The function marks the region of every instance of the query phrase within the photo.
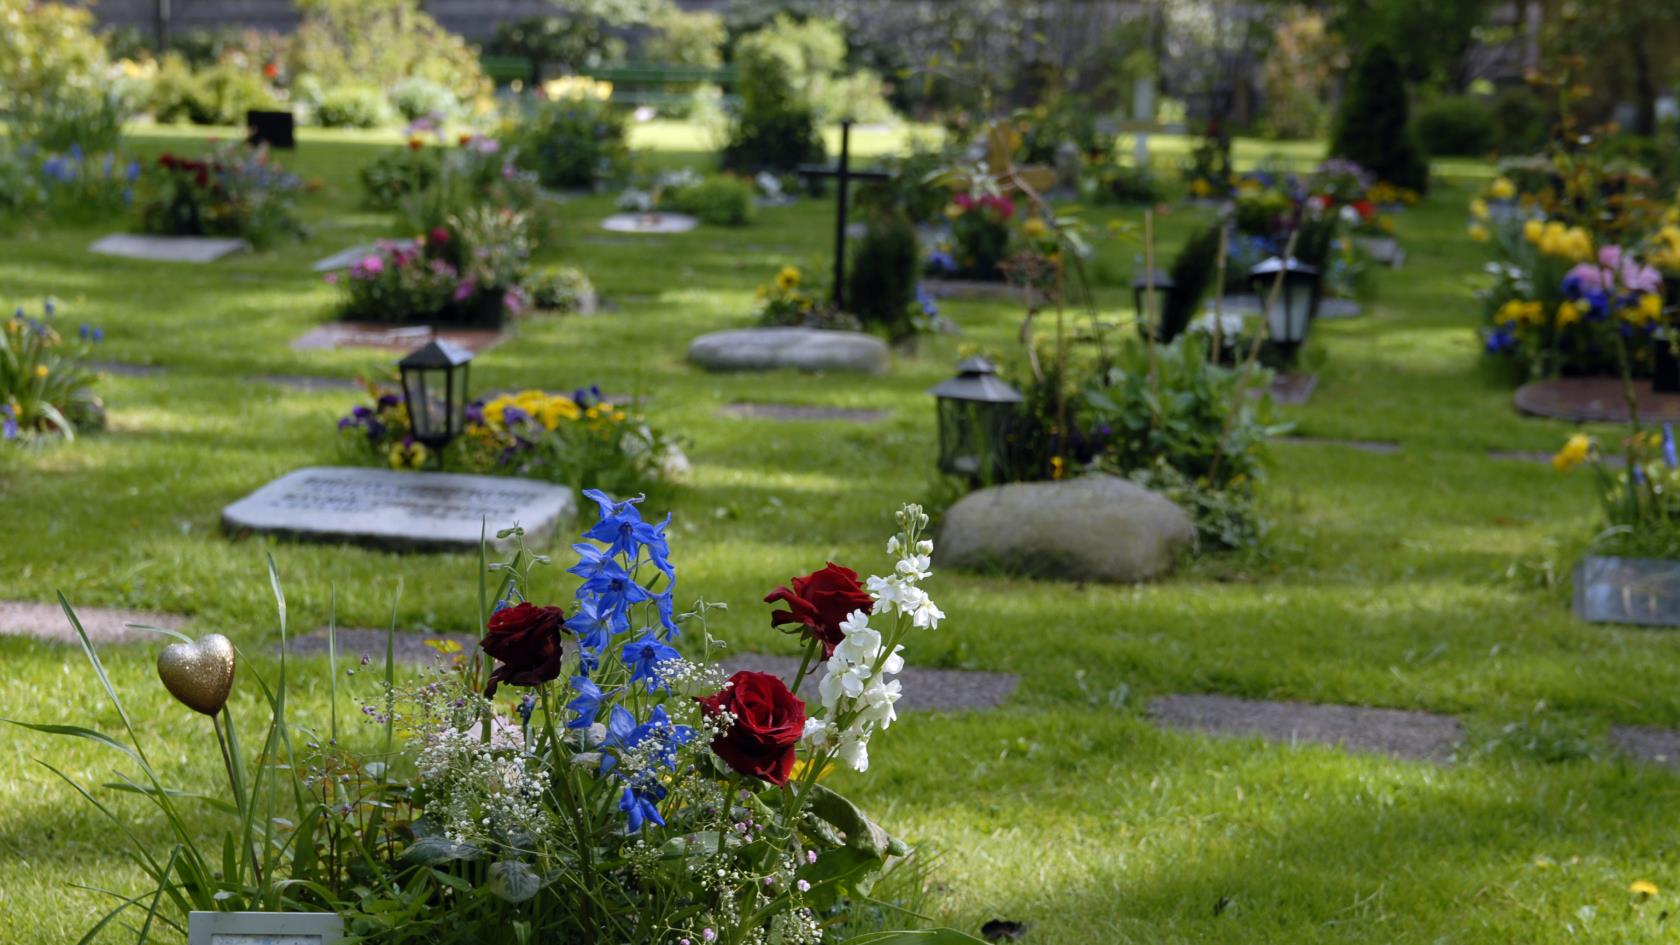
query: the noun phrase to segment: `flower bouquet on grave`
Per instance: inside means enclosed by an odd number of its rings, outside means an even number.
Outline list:
[[[143,940],[163,929],[180,934],[191,911],[334,912],[354,941],[385,943],[627,942],[666,945],[820,945],[972,945],[979,940],[950,929],[913,929],[926,888],[915,853],[821,780],[839,765],[866,771],[871,739],[895,720],[905,642],[937,628],[943,615],[920,585],[930,576],[926,517],[917,505],[903,507],[888,547],[892,572],[860,582],[855,572],[833,564],[770,592],[771,622],[804,638],[804,659],[792,680],[745,670],[727,677],[708,662],[718,644],[706,626],[716,604],[678,612],[666,524],[644,521],[636,504],[591,492],[600,516],[575,546],[577,589],[570,610],[534,602],[534,569],[549,559],[523,551],[482,571],[478,597],[486,631],[469,657],[453,642],[433,641],[451,659],[407,683],[396,677],[394,633],[387,633],[384,677],[354,734],[337,723],[337,647],[329,630],[330,728],[322,733],[289,722],[284,600],[271,562],[283,637],[277,680],[256,676],[270,721],[254,765],[242,751],[229,701],[238,652],[219,634],[166,647],[158,669],[173,696],[212,719],[230,789],[230,800],[164,784],[87,636],[65,604],[91,664],[124,723],[127,740],[72,725],[18,723],[39,731],[87,739],[117,750],[133,770],[116,787],[146,797],[167,820],[168,849],[156,846],[79,784],[75,788],[127,833],[133,858],[154,888],[118,900],[92,932],[125,918]],[[696,660],[682,658],[671,643],[684,625],[699,628]],[[198,805],[226,828],[208,845]]]
[[[256,248],[264,248],[284,238],[301,239],[306,233],[295,213],[294,195],[304,187],[303,182],[272,160],[266,147],[251,148],[240,142],[219,143],[203,158],[187,158],[165,152],[150,171],[143,171],[140,180],[145,198],[141,208],[143,228],[148,232],[165,235],[235,237],[246,239]]]

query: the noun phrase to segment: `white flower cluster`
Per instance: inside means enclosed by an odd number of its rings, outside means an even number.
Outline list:
[[[828,660],[818,689],[824,710],[822,717],[807,720],[804,737],[814,749],[834,749],[838,758],[859,772],[868,770],[868,741],[876,729],[887,729],[896,718],[895,706],[901,695],[901,682],[887,678],[903,671],[902,645],[897,643],[910,629],[935,630],[945,615],[919,585],[931,575],[932,541],[918,538],[928,519],[919,506],[908,505],[897,514],[902,531],[887,542],[888,554],[897,559],[892,576],[869,576],[866,586],[874,600],[873,614],[855,610],[839,625],[844,637]],[[870,625],[871,618],[892,618],[891,640]]]
[[[427,789],[426,815],[442,827],[451,841],[481,845],[515,836],[537,836],[546,825],[547,815],[541,801],[545,781],[530,755],[508,744],[515,735],[495,733],[488,744],[477,727],[462,729],[448,726],[428,736],[417,760],[417,769]]]

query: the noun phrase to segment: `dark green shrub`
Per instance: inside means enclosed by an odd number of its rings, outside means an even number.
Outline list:
[[[359,176],[364,195],[364,203],[369,209],[393,211],[406,196],[431,187],[439,180],[441,151],[436,148],[403,148],[385,151],[361,168]]]
[[[1496,128],[1492,109],[1484,100],[1469,96],[1455,96],[1441,99],[1419,108],[1414,124],[1415,137],[1429,155],[1480,156],[1493,149],[1496,139]]]
[[[1112,163],[1106,163],[1096,168],[1096,197],[1103,200],[1126,204],[1151,204],[1163,199],[1164,190],[1152,170],[1146,166],[1141,167]]]
[[[915,302],[920,264],[920,250],[915,227],[902,212],[874,213],[867,223],[866,232],[855,244],[852,264],[847,277],[846,305],[867,327],[877,327],[896,338],[913,334],[912,306]]]
[[[810,93],[813,55],[792,28],[779,19],[771,25],[742,37],[735,46],[736,89],[742,100],[723,159],[726,168],[755,172],[763,170],[790,172],[803,163],[822,162],[826,153],[816,126],[815,110]]]
[[[1220,236],[1220,228],[1216,225],[1206,227],[1191,234],[1174,260],[1168,273],[1177,290],[1166,295],[1161,306],[1161,341],[1170,342],[1185,331],[1198,311],[1203,297],[1211,285],[1216,275]]]
[[[1495,142],[1501,153],[1518,154],[1537,151],[1544,145],[1548,135],[1549,118],[1544,103],[1526,88],[1512,88],[1501,92],[1493,101],[1492,106],[1496,137]]]
[[[316,111],[317,122],[326,127],[373,128],[392,121],[392,112],[379,88],[363,85],[348,85],[330,89],[324,95]]]
[[[589,188],[600,182],[624,174],[629,161],[625,117],[602,100],[587,95],[555,99],[527,98],[523,117],[507,137],[507,143],[516,149],[520,165],[536,173],[544,186],[559,188]]]
[[[692,215],[708,224],[726,226],[741,226],[752,222],[756,208],[756,191],[752,184],[731,175],[717,175],[668,194],[661,200],[661,206]]]
[[[1411,136],[1406,85],[1400,64],[1388,47],[1378,44],[1369,48],[1358,63],[1338,111],[1330,152],[1331,156],[1351,159],[1372,173],[1378,180],[1422,193],[1427,190],[1429,173],[1427,160]]]

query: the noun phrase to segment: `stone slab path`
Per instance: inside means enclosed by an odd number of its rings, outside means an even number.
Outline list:
[[[1400,444],[1392,441],[1380,441],[1304,436],[1284,436],[1278,438],[1278,442],[1295,445],[1314,446],[1329,446],[1354,449],[1370,453],[1387,455],[1398,453],[1400,449]]]
[[[165,372],[165,367],[158,365],[108,360],[92,360],[84,362],[87,367],[100,372],[129,377],[143,377],[152,376]]]
[[[254,380],[269,384],[306,392],[353,390],[361,389],[362,385],[353,378],[330,377],[306,375],[267,374],[254,376]]]
[[[1618,726],[1611,729],[1609,737],[1612,746],[1619,752],[1637,761],[1665,766],[1680,772],[1680,731],[1646,726]]]
[[[487,329],[460,329],[438,328],[422,325],[389,325],[353,322],[333,322],[315,327],[290,343],[293,350],[331,350],[343,348],[372,348],[392,351],[407,352],[432,340],[447,340],[478,354],[498,345],[510,336],[505,332]]]
[[[1017,687],[1018,677],[1012,674],[928,668],[910,666],[898,677],[905,692],[897,707],[905,710],[964,711],[997,707],[1009,699]],[[477,640],[471,636],[400,631],[393,636],[393,652],[399,662],[427,664],[441,658],[437,650],[427,644],[427,640],[448,640],[461,645],[463,653],[476,646]],[[336,635],[340,662],[351,665],[367,655],[371,665],[382,665],[386,643],[386,631],[362,629],[338,629]],[[760,654],[737,654],[721,659],[722,668],[731,673],[742,669],[772,673],[790,681],[800,665],[798,658]],[[316,655],[327,653],[326,631],[322,629],[291,641],[290,652],[296,655]],[[813,688],[817,679],[809,679],[805,685]]]
[[[764,403],[736,403],[719,407],[719,415],[751,419],[765,419],[790,422],[845,421],[864,423],[875,423],[885,419],[889,412],[884,410]]]
[[[1296,406],[1305,405],[1315,392],[1318,380],[1315,374],[1282,373],[1274,375],[1269,387],[1270,396],[1274,402],[1281,405]]]
[[[229,255],[250,250],[250,244],[243,239],[135,234],[113,234],[102,238],[87,248],[92,253],[140,260],[205,264],[216,261]]]
[[[1211,694],[1180,694],[1158,698],[1149,705],[1149,714],[1160,726],[1228,736],[1255,736],[1291,744],[1302,742],[1335,745],[1352,751],[1371,752],[1410,760],[1449,761],[1463,733],[1460,723],[1452,717],[1423,712],[1351,706],[1251,700]]]
[[[128,624],[138,624],[176,630],[187,622],[187,618],[181,615],[116,608],[77,606],[72,601],[72,607],[87,634],[94,643],[117,643],[160,639],[157,635],[129,628]],[[68,619],[58,603],[0,601],[0,635],[26,636],[57,643],[76,644],[77,637]]]

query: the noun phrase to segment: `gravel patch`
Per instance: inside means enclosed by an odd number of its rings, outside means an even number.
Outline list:
[[[1334,745],[1353,751],[1376,753],[1405,759],[1447,762],[1462,737],[1462,726],[1455,718],[1424,712],[1350,706],[1252,700],[1209,694],[1181,694],[1162,697],[1151,702],[1148,712],[1160,726],[1230,736],[1255,736],[1290,744],[1304,742]]]
[[[181,615],[116,608],[71,605],[90,639],[96,643],[117,643],[158,638],[154,634],[128,628],[130,623],[177,630],[189,620]],[[71,624],[58,603],[0,601],[0,634],[28,636],[51,642],[73,644],[77,642],[77,637]]]

